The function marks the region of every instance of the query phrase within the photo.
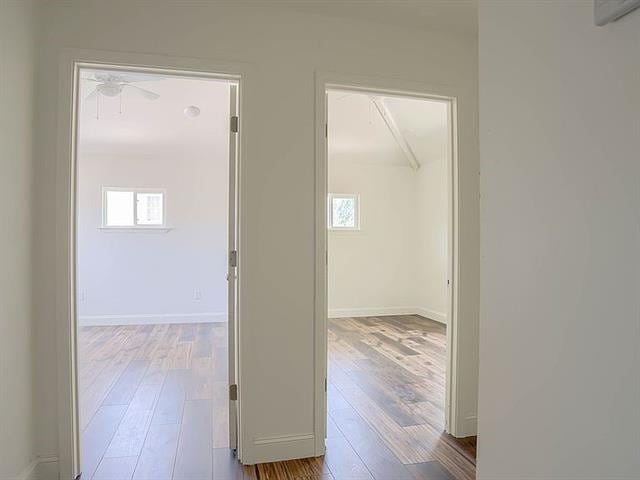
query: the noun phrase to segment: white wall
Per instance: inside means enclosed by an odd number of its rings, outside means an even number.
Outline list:
[[[33,4],[27,1],[21,2],[2,0],[0,4],[0,102],[2,106],[0,120],[0,266],[0,374],[0,479],[13,479],[23,472],[34,456],[34,402],[33,379],[32,285],[33,159],[32,155],[35,59],[34,55],[35,21]]]
[[[105,324],[192,321],[225,321],[227,306],[228,129],[229,103],[228,85],[217,82],[167,79],[163,82],[146,82],[145,87],[162,95],[152,103],[143,99],[134,105],[125,97],[125,110],[121,115],[117,110],[118,99],[102,99],[101,118],[95,121],[94,104],[82,104],[78,159],[78,312],[80,324]],[[173,229],[168,232],[121,232],[101,230],[102,186],[160,188],[165,190],[166,223]],[[166,108],[176,103],[181,107],[189,105],[174,101],[174,97],[184,95],[183,89],[203,92],[195,101],[203,111],[199,117],[191,119],[184,116],[181,108]],[[169,142],[145,134],[144,130],[154,123],[159,116],[173,134]],[[125,125],[129,135],[117,135]],[[136,138],[135,146],[128,143],[130,138]]]
[[[356,162],[343,158],[329,158],[329,189],[331,193],[349,193],[358,194],[360,198],[360,230],[352,231],[330,230],[328,234],[329,261],[328,268],[328,299],[330,316],[378,315],[388,313],[407,313],[417,306],[414,283],[414,269],[416,249],[416,172],[409,167],[368,162]]]
[[[226,317],[227,201],[227,171],[225,154],[213,159],[202,150],[199,155],[169,156],[156,154],[151,157],[80,156],[78,231],[78,285],[79,299],[78,312],[80,324],[131,322],[222,321]],[[166,191],[167,224],[173,229],[168,232],[122,232],[101,230],[101,189],[103,185],[160,188]],[[105,316],[120,318],[101,318]]]
[[[415,304],[424,310],[423,314],[436,320],[448,322],[449,308],[448,302],[450,297],[447,282],[449,278],[449,218],[450,204],[449,200],[450,190],[449,186],[450,178],[448,170],[449,162],[445,151],[441,157],[424,162],[417,174],[415,206],[416,206],[415,225],[415,238],[417,245],[413,257],[415,272],[412,289],[416,298]],[[443,140],[437,138],[433,141],[446,144],[446,135]]]
[[[396,314],[420,314],[444,323],[448,322],[448,224],[449,204],[448,197],[449,133],[446,103],[406,98],[385,98],[383,102],[421,165],[419,169],[412,169],[396,140],[367,95],[332,91],[328,94],[329,110],[329,192],[334,193],[351,193],[360,195],[360,231],[329,230],[328,304],[330,317]]]
[[[593,25],[592,2],[484,2],[480,6],[480,71],[482,187],[482,278],[478,479],[640,479],[639,435],[640,431],[640,227],[638,214],[640,167],[640,11],[602,29]]]
[[[450,297],[448,280],[450,275],[449,262],[451,257],[449,231],[449,219],[452,212],[451,198],[452,198],[450,169],[453,161],[450,146],[451,136],[447,104],[430,102],[430,110],[435,121],[432,129],[423,137],[411,139],[416,150],[420,152],[421,166],[417,172],[416,193],[416,239],[418,244],[415,253],[415,272],[414,289],[417,300],[415,304],[422,308],[427,317],[442,321],[448,322],[450,314],[448,304]]]
[[[246,141],[241,164],[242,268],[240,308],[242,317],[243,428],[241,434],[247,449],[245,461],[272,459],[285,449],[292,454],[308,454],[310,442],[270,443],[277,435],[308,435],[314,428],[313,408],[314,228],[314,75],[317,70],[395,78],[456,87],[463,97],[460,103],[460,153],[462,245],[466,271],[461,279],[461,329],[467,340],[459,370],[461,389],[466,388],[460,416],[475,416],[475,332],[478,308],[478,178],[476,80],[477,56],[475,34],[362,22],[350,19],[291,12],[285,9],[234,6],[196,2],[178,5],[168,0],[154,2],[153,9],[142,3],[79,1],[43,3],[40,27],[42,38],[39,67],[43,73],[38,80],[37,202],[40,225],[36,234],[38,253],[38,328],[43,335],[38,346],[39,375],[44,385],[37,400],[40,411],[41,453],[56,453],[56,359],[54,323],[56,246],[53,197],[67,185],[57,184],[55,168],[59,57],[65,47],[184,56],[244,62],[250,70],[244,97],[246,109],[242,123]]]

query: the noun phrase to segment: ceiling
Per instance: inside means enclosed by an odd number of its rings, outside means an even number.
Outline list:
[[[85,79],[94,77],[94,71],[85,69],[80,72],[79,147],[81,152],[120,154],[156,154],[163,151],[171,151],[204,142],[211,137],[211,130],[228,129],[229,93],[229,84],[218,80],[186,78],[157,75],[145,75],[144,81],[136,82],[131,84],[160,95],[156,100],[149,100],[130,88],[123,89],[122,94],[112,97],[101,95],[87,99],[98,83]],[[194,118],[187,117],[183,110],[192,104],[200,108],[200,115]]]
[[[339,91],[330,91],[328,95],[329,116],[328,121],[329,135],[328,148],[330,161],[356,161],[383,165],[410,166],[409,162],[391,131],[373,102],[370,94]],[[411,148],[420,164],[441,160],[445,159],[448,137],[448,117],[446,102],[423,99],[392,97],[380,97],[394,120],[400,132]]]
[[[96,76],[94,71],[82,70],[80,83],[79,148],[81,153],[135,156],[173,154],[195,148],[203,148],[228,130],[229,83],[213,80],[153,75],[131,84],[159,95],[157,99],[151,100],[141,95],[132,88],[124,88],[121,95],[110,97],[102,95],[89,96],[99,82],[85,80]],[[408,160],[368,94],[332,90],[328,95],[329,109],[329,158],[409,167]],[[433,100],[392,97],[383,97],[382,100],[421,165],[442,158],[447,139],[447,108],[445,103]],[[200,108],[200,115],[194,118],[184,115],[184,108],[194,105]]]
[[[270,4],[300,12],[389,24],[421,29],[427,28],[432,29],[453,30],[459,33],[465,33],[473,35],[477,34],[477,0],[345,0],[337,1],[315,0],[299,0],[295,2],[284,0],[274,0]]]

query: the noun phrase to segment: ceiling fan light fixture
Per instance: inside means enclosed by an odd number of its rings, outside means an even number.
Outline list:
[[[125,74],[114,72],[96,72],[91,76],[82,78],[82,80],[96,84],[95,88],[91,92],[86,98],[90,100],[95,98],[99,95],[107,97],[115,97],[120,96],[124,91],[134,93],[148,100],[156,100],[161,96],[152,91],[140,87],[134,84],[135,83],[156,80],[162,80],[164,77],[156,77],[149,75]]]
[[[104,83],[97,85],[96,90],[101,94],[108,97],[114,97],[118,95],[122,92],[122,85],[114,83]]]

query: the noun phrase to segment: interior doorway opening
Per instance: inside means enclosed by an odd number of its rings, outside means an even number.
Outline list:
[[[77,431],[76,467],[84,479],[149,479],[212,478],[214,466],[226,472],[237,463],[233,455],[237,447],[237,397],[229,394],[237,384],[236,363],[237,301],[237,208],[238,80],[207,75],[87,64],[78,66],[76,80],[75,127],[75,375]]]
[[[433,475],[437,478],[475,479],[475,438],[460,440],[448,434],[452,397],[452,337],[455,326],[455,274],[457,262],[455,255],[455,103],[452,99],[336,87],[325,90],[326,132],[326,310],[328,318],[327,347],[327,448],[329,452],[346,438],[359,456],[357,436],[365,433],[398,472],[407,472],[407,478]]]

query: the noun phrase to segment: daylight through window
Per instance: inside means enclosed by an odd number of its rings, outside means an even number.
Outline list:
[[[103,227],[152,227],[165,226],[164,209],[164,192],[159,190],[143,189],[109,188],[103,188]]]
[[[328,211],[329,215],[328,222],[329,229],[354,230],[359,230],[360,226],[359,213],[359,196],[351,194],[330,194],[329,199]]]

